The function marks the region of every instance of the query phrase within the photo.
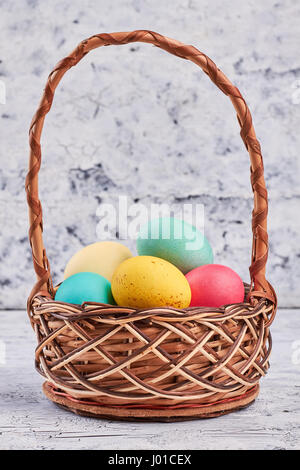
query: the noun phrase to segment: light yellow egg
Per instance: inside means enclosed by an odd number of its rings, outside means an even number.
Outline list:
[[[128,248],[120,243],[109,241],[104,241],[102,242],[97,242],[89,245],[80,250],[71,258],[66,267],[64,273],[64,277],[65,279],[79,272],[91,272],[99,274],[106,278],[110,282],[115,269],[125,260],[132,257],[132,254]]]
[[[149,256],[137,256],[128,259],[118,266],[112,278],[111,285],[113,296],[118,305],[139,308],[148,308],[164,306],[169,306],[177,308],[184,308],[189,306],[191,299],[191,292],[189,284],[182,272],[176,267],[167,261],[160,258]]]

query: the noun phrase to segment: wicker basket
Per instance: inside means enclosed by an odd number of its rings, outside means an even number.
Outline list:
[[[208,57],[194,47],[184,44],[151,31],[138,31],[96,35],[80,43],[70,55],[59,62],[50,74],[39,106],[30,126],[30,158],[26,186],[30,223],[29,235],[37,281],[28,300],[28,313],[37,337],[36,368],[46,379],[43,389],[48,398],[71,411],[87,416],[123,419],[168,421],[217,416],[248,405],[258,394],[260,377],[266,375],[271,347],[270,325],[275,315],[277,302],[275,292],[264,276],[268,252],[267,219],[268,205],[260,146],[255,134],[249,109],[240,93]],[[139,310],[131,308],[91,303],[76,305],[55,301],[49,265],[42,239],[42,209],[38,194],[38,174],[41,162],[40,139],[45,117],[51,107],[55,90],[66,71],[75,65],[91,50],[101,46],[126,44],[133,42],[150,43],[174,55],[191,61],[200,66],[221,91],[229,96],[236,111],[241,130],[241,136],[249,153],[251,162],[251,182],[254,195],[254,208],[252,217],[253,243],[250,271],[251,283],[245,286],[245,299],[243,303],[216,308],[193,307],[181,310],[168,307]]]

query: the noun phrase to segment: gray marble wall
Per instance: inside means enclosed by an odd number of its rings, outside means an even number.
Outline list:
[[[205,205],[205,231],[215,251],[215,262],[231,265],[247,282],[250,258],[252,197],[249,179],[249,159],[239,135],[239,129],[231,103],[194,64],[179,59],[147,44],[133,44],[128,46],[103,48],[92,52],[64,77],[45,125],[42,141],[42,166],[40,174],[40,194],[44,211],[44,239],[55,282],[61,281],[64,264],[77,249],[96,240],[97,208],[100,202],[117,203],[118,195],[127,195],[130,203],[167,203],[176,209],[186,201]],[[209,55],[241,91],[249,104],[263,152],[270,199],[269,223],[270,251],[267,277],[277,290],[280,306],[300,306],[299,171],[300,66],[299,47],[300,3],[296,0],[277,1],[203,0],[145,0],[86,1],[72,0],[0,0],[0,81],[6,85],[6,104],[0,104],[1,167],[0,172],[0,308],[23,308],[35,278],[27,236],[27,211],[24,188],[28,154],[28,129],[49,72],[56,62],[70,52],[80,40],[95,33],[139,29],[151,29],[197,47]],[[134,241],[126,240],[127,245],[134,248]]]

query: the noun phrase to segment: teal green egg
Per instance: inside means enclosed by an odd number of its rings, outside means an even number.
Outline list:
[[[80,272],[69,277],[62,282],[57,291],[55,296],[55,300],[80,305],[84,302],[93,302],[109,304],[115,304],[111,291],[111,283],[105,278],[98,274],[90,272]]]
[[[184,274],[199,266],[213,263],[213,251],[206,237],[194,226],[180,219],[169,217],[160,217],[162,218],[153,219],[141,227],[137,241],[137,250],[139,255],[159,257],[168,261],[181,270]]]

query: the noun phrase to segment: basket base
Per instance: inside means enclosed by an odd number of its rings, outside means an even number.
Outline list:
[[[47,398],[63,408],[74,413],[82,416],[103,419],[133,421],[149,421],[172,422],[196,419],[201,419],[217,417],[247,407],[255,400],[259,393],[259,384],[250,391],[229,401],[196,407],[189,408],[167,409],[130,408],[120,407],[112,407],[100,405],[89,405],[71,400],[65,397],[56,394],[49,383],[45,382],[43,385],[43,391]]]

